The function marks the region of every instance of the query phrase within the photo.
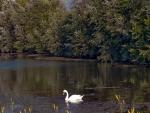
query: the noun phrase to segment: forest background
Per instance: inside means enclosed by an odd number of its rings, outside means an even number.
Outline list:
[[[0,0],[0,53],[32,53],[48,54],[51,56],[92,59],[96,59],[101,62],[120,62],[127,63],[146,64],[150,64],[150,0],[71,0],[67,1],[63,0]]]

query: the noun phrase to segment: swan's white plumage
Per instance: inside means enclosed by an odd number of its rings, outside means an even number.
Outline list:
[[[68,91],[67,90],[63,90],[63,93],[66,93],[66,97],[65,100],[66,102],[77,103],[83,101],[82,99],[84,95],[73,95],[69,97]]]
[[[82,100],[83,96],[79,95],[73,95],[69,97],[68,100]]]

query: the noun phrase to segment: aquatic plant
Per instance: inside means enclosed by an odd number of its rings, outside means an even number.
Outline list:
[[[119,103],[119,112],[121,113],[125,113],[126,111],[126,107],[125,109],[126,105],[125,100],[120,97],[122,96],[118,95],[115,95],[115,100],[116,98],[118,105]],[[141,113],[139,112],[138,112],[134,106],[131,106],[131,108],[127,110],[127,113]]]
[[[127,105],[124,99],[120,97],[122,96],[119,95],[115,95],[115,99],[116,99],[118,106],[119,104],[119,110],[115,113],[149,113],[149,112],[148,110],[144,111],[140,110],[142,111],[136,109],[136,107],[132,105],[129,109],[127,109]],[[28,105],[20,109],[18,109],[18,112],[15,112],[14,110],[15,106],[15,102],[11,97],[10,111],[11,109],[10,113],[33,113],[33,108],[32,106],[28,106]],[[51,104],[51,109],[49,110],[53,110],[49,113],[62,113],[62,109],[64,112],[65,113],[72,113],[70,107],[69,109],[67,105],[67,107],[63,107],[56,104]],[[2,105],[0,105],[0,113],[6,113],[6,106]]]
[[[12,98],[11,99],[11,107],[12,113],[14,113],[14,104],[15,104]]]
[[[2,106],[0,108],[0,113],[4,113],[5,112],[5,108],[6,107]]]
[[[128,113],[141,113],[137,111],[136,112],[135,108],[136,107],[132,107],[129,111],[128,109]]]
[[[123,112],[125,108],[125,101],[122,99],[121,99],[120,95],[115,95],[115,97],[119,105],[120,113],[124,113]]]
[[[54,104],[52,104],[52,107],[53,111],[57,113],[59,108],[58,105]]]
[[[32,107],[29,107],[28,109],[29,113],[32,113]]]
[[[58,105],[54,104],[52,104],[52,108],[54,113],[59,113],[59,109],[60,107]],[[67,113],[72,113],[69,109],[65,108],[64,107],[64,112]]]
[[[65,110],[65,113],[71,113],[71,111],[67,110]]]

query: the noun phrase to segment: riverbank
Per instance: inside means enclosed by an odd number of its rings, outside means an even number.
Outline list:
[[[45,60],[60,61],[98,61],[96,59],[92,59],[80,58],[64,57],[55,56],[51,56],[48,54],[35,54],[21,53],[0,53],[0,59],[16,58],[31,58],[39,60]]]
[[[20,58],[30,58],[38,60],[42,60],[57,61],[93,61],[98,63],[107,64],[112,64],[112,66],[117,67],[121,67],[119,66],[124,67],[132,67],[139,66],[144,67],[142,66],[146,67],[150,67],[150,64],[143,64],[132,62],[133,63],[127,62],[111,62],[103,63],[99,61],[95,58],[95,59],[84,58],[74,57],[68,57],[56,56],[52,56],[48,54],[44,53],[38,54],[32,53],[34,54],[24,53],[0,53],[0,59],[9,59],[13,58],[11,59]]]

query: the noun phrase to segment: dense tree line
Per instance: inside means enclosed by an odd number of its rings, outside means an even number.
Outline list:
[[[47,53],[52,56],[60,56],[78,58],[95,58],[102,62],[118,62],[137,63],[146,64],[150,63],[150,0],[76,0],[72,1],[72,6],[69,10],[65,8],[63,2],[59,0],[0,0],[0,51],[10,53],[14,52],[41,53]]]

